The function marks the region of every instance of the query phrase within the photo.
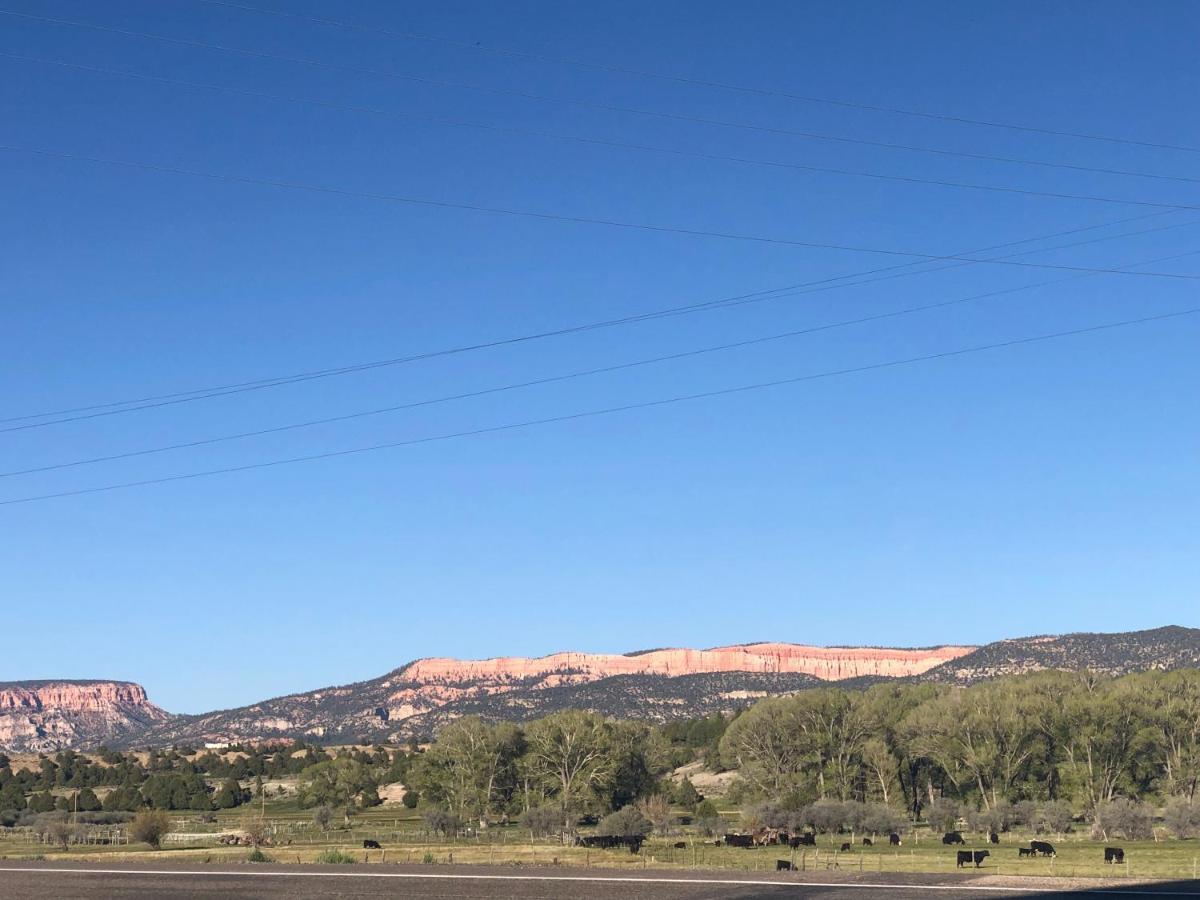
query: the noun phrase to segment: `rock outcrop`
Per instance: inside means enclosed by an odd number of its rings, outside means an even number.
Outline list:
[[[115,681],[50,680],[0,683],[0,748],[18,752],[46,752],[68,747],[93,747],[106,742],[118,742],[170,718],[166,712],[149,702],[145,691],[139,684]]]

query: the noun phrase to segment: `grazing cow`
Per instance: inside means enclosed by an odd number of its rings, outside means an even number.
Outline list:
[[[994,832],[989,832],[989,842],[992,844],[999,844],[1000,842],[998,833]]]
[[[363,839],[363,849],[382,849],[380,844],[378,841],[369,839]]]
[[[850,852],[852,848],[852,843],[846,842],[841,845],[840,852]]]
[[[1019,857],[1032,857],[1036,856],[1036,851],[1031,848],[1023,848],[1018,848],[1018,853]]]
[[[795,866],[788,860],[776,860],[776,871],[791,871],[795,870]]]
[[[626,846],[632,854],[637,854],[640,850],[644,838],[640,836],[591,835],[583,837],[576,838],[577,845],[597,849],[612,849]]]
[[[965,863],[973,863],[975,868],[979,868],[982,861],[990,855],[989,851],[985,850],[978,850],[974,851],[957,851],[957,867],[963,867]]]
[[[873,841],[869,838],[863,837],[862,842],[863,846],[873,846]]]
[[[889,844],[893,846],[902,846],[902,841],[900,835],[894,832],[889,835]]]
[[[1105,863],[1114,864],[1119,864],[1124,863],[1124,852],[1123,848],[1106,847],[1104,850],[1104,859]]]
[[[1055,857],[1056,853],[1055,849],[1051,843],[1034,840],[1029,842],[1031,850],[1042,856],[1051,857]]]
[[[734,847],[751,848],[754,846],[754,839],[752,835],[729,834],[724,835],[724,842],[726,846]]]
[[[962,836],[959,832],[955,831],[956,832],[949,832],[944,834],[942,841],[943,845],[965,844],[965,842]]]
[[[797,835],[793,835],[789,841],[789,846],[794,848],[800,846],[815,846],[816,842],[816,837],[815,833],[804,833]]]
[[[686,849],[687,847],[686,842],[680,841],[673,844],[673,849]]]

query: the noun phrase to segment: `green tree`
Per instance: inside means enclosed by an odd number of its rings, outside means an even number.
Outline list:
[[[689,778],[685,777],[679,784],[676,790],[676,799],[680,806],[693,811],[701,799],[701,796]]]
[[[89,787],[84,787],[77,792],[72,805],[72,808],[82,812],[90,812],[102,810],[102,804],[93,790]]]
[[[563,814],[565,824],[610,783],[615,767],[610,751],[612,747],[612,729],[603,718],[594,713],[575,710],[565,710],[530,723],[524,732],[528,749],[524,758],[529,773],[555,800]]]
[[[353,806],[362,790],[376,787],[371,771],[364,765],[346,756],[317,763],[306,768],[300,773],[299,800],[303,807],[326,805],[339,809]]]
[[[213,805],[219,809],[228,809],[236,807],[246,802],[249,798],[249,793],[243,789],[237,779],[231,778],[225,780],[220,789],[213,798]]]

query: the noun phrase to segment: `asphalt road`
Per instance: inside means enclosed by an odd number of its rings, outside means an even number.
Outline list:
[[[642,900],[759,900],[818,898],[822,900],[914,900],[918,898],[1159,897],[1200,897],[1200,881],[1081,889],[1035,887],[993,878],[930,876],[868,876],[834,879],[792,874],[750,875],[719,872],[646,872],[640,873],[475,867],[226,865],[198,866],[118,864],[107,865],[0,862],[0,896],[3,900],[99,898],[185,898],[189,900],[305,900],[309,898],[418,898],[432,900],[585,900],[611,898]]]

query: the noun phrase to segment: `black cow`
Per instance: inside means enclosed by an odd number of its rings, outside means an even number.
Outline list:
[[[863,837],[862,842],[863,846],[873,846],[873,841],[869,838]]]
[[[795,870],[795,866],[788,860],[776,860],[776,871],[791,871]]]
[[[1031,848],[1023,848],[1018,848],[1018,853],[1019,857],[1031,857],[1036,856],[1036,852]]]
[[[957,867],[963,867],[965,863],[973,863],[975,868],[979,868],[982,861],[990,855],[989,851],[985,850],[978,850],[974,851],[957,851]]]
[[[673,844],[673,849],[686,849],[688,845],[684,842],[680,841]]]
[[[949,832],[944,834],[942,841],[943,845],[965,844],[965,842],[962,836],[959,832],[955,831],[956,832]]]
[[[369,839],[363,839],[363,849],[382,849],[380,843],[377,841]]]
[[[1033,840],[1029,842],[1031,850],[1042,856],[1051,857],[1056,857],[1056,852],[1052,844],[1042,841]]]
[[[889,835],[889,844],[893,846],[900,846],[902,842],[900,835],[894,832]]]
[[[840,852],[850,852],[852,848],[852,843],[846,842],[841,845]]]
[[[1106,847],[1104,850],[1104,859],[1105,863],[1114,864],[1119,864],[1124,863],[1124,852],[1123,848]]]
[[[989,842],[992,844],[999,844],[1000,840],[999,835],[995,832],[989,832]]]
[[[729,834],[724,835],[724,842],[726,846],[735,847],[752,848],[754,844],[752,835]]]
[[[644,838],[639,836],[591,835],[584,837],[577,838],[577,844],[584,847],[600,849],[612,849],[626,846],[632,854],[637,854],[640,850]]]
[[[815,846],[816,840],[816,835],[812,833],[804,833],[796,835],[792,835],[787,844],[794,849],[800,846]]]

